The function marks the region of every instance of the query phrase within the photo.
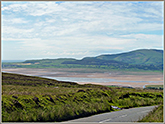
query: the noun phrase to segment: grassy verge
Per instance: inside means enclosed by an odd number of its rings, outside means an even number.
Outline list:
[[[146,89],[154,89],[163,90],[163,85],[146,85],[146,87],[145,85]]]
[[[141,120],[138,122],[163,122],[163,105],[161,105],[157,107],[146,116]]]
[[[137,64],[137,68],[135,65],[126,66],[126,67],[121,65],[121,68],[119,64],[118,66],[112,65],[97,65],[93,64],[95,65],[89,64],[90,65],[82,64],[61,64],[66,60],[57,60],[53,61],[49,60],[44,61],[42,60],[37,60],[40,61],[38,64],[36,64],[33,62],[32,61],[34,60],[29,60],[29,63],[19,62],[4,62],[2,63],[2,67],[3,69],[8,68],[26,68],[43,69],[43,68],[47,69],[51,68],[60,69],[77,69],[75,68],[84,69],[94,70],[103,71],[109,71],[109,70],[113,71],[117,71],[132,72],[132,71],[135,72],[148,72],[163,73],[163,69],[159,68],[155,68],[155,69],[149,66],[146,66],[146,70],[144,65],[144,67],[139,67]]]
[[[58,122],[72,119],[96,114],[106,112],[117,111],[111,107],[111,105],[120,107],[121,108],[128,108],[144,106],[155,105],[162,104],[163,100],[163,91],[161,90],[134,89],[129,88],[113,87],[109,87],[98,85],[94,85],[90,84],[80,85],[76,83],[59,81],[31,76],[27,76],[21,75],[16,74],[2,73],[2,121],[5,122]]]

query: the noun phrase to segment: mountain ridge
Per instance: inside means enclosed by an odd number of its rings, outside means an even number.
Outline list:
[[[139,50],[129,51],[131,52],[126,52],[118,54],[114,54],[110,55],[109,54],[105,55],[101,55],[96,57],[99,58],[107,56],[112,57],[113,57],[113,60],[115,60],[125,62],[131,64],[144,64],[146,62],[148,62],[148,63],[145,64],[155,64],[157,63],[152,63],[148,61],[150,60],[148,59],[160,59],[162,65],[163,63],[163,50],[151,49],[137,49]],[[136,61],[137,62],[132,61],[128,62],[127,60],[126,62],[126,58],[132,60],[132,59],[136,60],[140,59],[141,61],[142,62]],[[125,59],[121,58],[124,56]],[[140,57],[142,58],[136,58],[138,57]],[[141,57],[145,57],[146,58],[143,58]],[[108,59],[111,60],[112,60],[112,59]],[[144,59],[143,61],[141,60]]]
[[[153,65],[151,64],[156,65],[163,64],[163,50],[149,49],[140,49],[138,50],[127,52],[116,54],[105,54],[94,57],[84,57],[84,58],[80,60],[77,60],[76,59],[78,65],[78,62],[82,63],[83,60],[84,62],[91,61],[96,61],[100,60],[102,62],[101,60],[108,61],[113,61],[115,62],[116,60],[116,63],[120,62],[124,64],[128,64],[145,65]],[[73,62],[74,61],[71,62],[63,62],[63,64],[66,64],[69,63],[67,64],[71,63],[69,64],[75,63],[73,64],[77,63],[75,61]],[[158,60],[159,61],[154,61],[154,59]]]
[[[163,69],[163,50],[153,49],[140,49],[132,51],[116,54],[104,54],[93,57],[85,57],[79,60],[74,58],[67,58],[49,59],[31,60],[27,60],[23,62],[17,63],[2,63],[2,68],[91,68],[104,69],[127,70],[143,70],[162,71]]]

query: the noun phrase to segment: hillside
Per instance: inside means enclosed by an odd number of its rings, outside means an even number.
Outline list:
[[[163,64],[163,50],[146,49],[140,49],[142,50],[137,50],[129,52],[117,54],[108,55],[110,54],[105,55],[101,55],[96,57],[88,57],[81,59],[83,60],[77,60],[69,63],[80,64],[109,64],[113,63],[120,64],[125,64],[142,65],[159,65]],[[66,62],[64,63],[68,63],[70,62]]]
[[[88,84],[82,85],[76,83],[60,81],[49,79],[32,76],[27,76],[23,75],[6,73],[2,73],[2,121],[5,122],[58,122],[78,118],[88,116],[105,112],[118,111],[111,106],[116,106],[120,108],[130,108],[143,106],[162,105],[163,101],[163,90],[136,89],[129,88],[111,87],[107,87],[105,86]]]
[[[134,70],[132,71],[139,70],[143,70],[158,71],[162,71],[163,69],[163,50],[149,49],[139,49],[141,50],[137,50],[129,52],[117,54],[111,54],[113,55],[108,54],[104,55],[100,55],[95,57],[86,57],[80,60],[78,60],[71,58],[48,59],[36,60],[27,60],[21,63],[2,63],[2,68],[91,68],[104,69],[123,70]]]
[[[96,59],[107,60],[114,60],[130,64],[145,65],[159,65],[163,64],[163,50],[147,49],[140,49],[142,50],[137,50],[125,53],[118,54],[108,55],[101,55],[95,58],[98,58]]]
[[[108,55],[110,54],[105,55],[101,55],[96,57],[88,57],[81,59],[83,60],[67,61],[66,61],[61,64],[71,64],[88,65],[97,65],[97,67],[103,66],[101,65],[107,66],[112,69],[114,68],[125,69],[134,69],[151,70],[162,70],[163,68],[163,50],[147,49],[140,49],[142,50],[138,50],[125,53],[116,54]]]

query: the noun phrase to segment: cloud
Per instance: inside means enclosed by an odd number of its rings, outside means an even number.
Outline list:
[[[5,20],[3,17],[3,25],[5,22],[5,26],[7,24],[11,24],[9,25],[14,24],[21,24],[24,23],[22,24],[28,23],[28,21],[22,18],[15,18],[9,19],[5,18]]]
[[[54,2],[27,2],[23,4],[17,3],[11,4],[7,6],[3,7],[5,6],[2,7],[2,11],[11,11],[21,13],[19,12],[24,12],[29,15],[36,16],[40,16],[49,14],[55,12],[64,10],[65,9],[59,6],[59,5]]]
[[[161,30],[162,28],[162,24],[158,23],[148,22],[147,23],[144,21],[149,21],[153,19],[148,19],[150,20],[139,17],[138,13],[134,12],[135,9],[134,9],[132,4],[128,4],[122,3],[123,4],[118,4],[114,2],[105,2],[107,4],[103,2],[99,2],[95,4],[93,2],[91,3],[86,2],[86,4],[85,5],[80,2],[63,2],[60,4],[58,4],[54,2],[42,2],[38,3],[36,2],[32,2],[28,3],[22,4],[14,5],[16,4],[10,5],[9,5],[8,9],[9,7],[12,11],[14,8],[20,8],[16,10],[23,11],[21,10],[25,11],[27,15],[36,16],[44,16],[45,15],[47,16],[45,22],[44,17],[42,17],[42,21],[42,22],[35,21],[31,24],[33,25],[40,24],[40,23],[45,24],[43,26],[43,31],[45,32],[45,27],[48,32],[49,35],[49,28],[56,31],[57,32],[53,34],[62,35],[69,34],[77,32],[78,33],[86,32],[88,33],[92,32],[105,31],[112,32],[116,33],[124,31],[131,32],[136,32],[143,30],[147,28],[147,30]],[[148,11],[151,9],[156,12],[162,13],[155,9],[151,7],[144,11],[146,15],[151,16]],[[48,22],[52,22],[50,23],[48,25]],[[138,7],[140,6],[135,6]]]
[[[86,56],[95,56],[102,53],[111,53],[111,51],[126,51],[131,49],[142,48],[152,48],[157,47],[155,48],[160,48],[163,46],[162,35],[153,35],[135,34],[131,34],[129,35],[123,35],[118,38],[110,38],[107,36],[91,36],[89,37],[84,35],[83,38],[79,37],[71,37],[73,36],[67,37],[63,37],[65,38],[60,37],[56,39],[52,40],[44,40],[39,38],[29,39],[3,39],[6,41],[15,41],[13,40],[19,41],[20,47],[24,52],[24,53],[29,54],[32,52],[36,54],[36,57],[39,53],[45,57],[48,56],[57,58],[61,56],[64,57],[73,57],[80,58]]]
[[[13,20],[12,18],[12,23],[26,23],[29,22],[24,20],[21,18],[14,18]]]
[[[2,39],[10,38],[14,39],[18,39],[18,38],[22,39],[23,38],[27,38],[28,37],[29,38],[33,36],[33,33],[34,29],[33,28],[29,29],[20,28],[9,26],[3,26],[2,29],[3,36]]]
[[[27,9],[28,5],[27,7],[28,4],[24,3],[26,4],[17,4],[17,3],[16,1],[13,5],[13,3],[8,5],[9,6],[4,6],[2,7],[2,11],[9,11],[10,10],[15,12],[19,11],[19,12],[23,10]],[[4,1],[3,3],[5,3]]]
[[[143,34],[132,34],[128,35],[122,35],[121,37],[128,39],[132,39],[132,41],[130,45],[131,46],[135,48],[137,47],[140,48],[140,47],[143,48],[154,48],[163,49],[163,44],[164,38],[163,40],[163,35]]]
[[[10,42],[18,42],[20,47],[19,48],[25,51],[30,55],[39,56],[39,54],[43,54],[45,56],[69,56],[78,57],[97,54],[102,51],[122,51],[144,47],[158,48],[162,48],[163,46],[162,42],[163,38],[162,34],[151,34],[148,32],[161,32],[163,29],[163,15],[162,17],[163,9],[163,2],[107,2],[83,2],[79,1],[79,2],[21,2],[12,2],[8,5],[7,2],[2,2],[2,38],[4,45]],[[30,49],[32,51],[27,51]]]

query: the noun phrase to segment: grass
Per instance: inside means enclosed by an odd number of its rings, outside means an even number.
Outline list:
[[[157,107],[146,116],[141,120],[138,121],[141,122],[163,122],[163,105],[161,105]]]
[[[94,85],[90,84],[80,85],[76,83],[60,81],[37,77],[20,75],[16,74],[2,73],[2,121],[5,122],[59,122],[76,118],[88,116],[105,112],[117,111],[111,107],[111,105],[120,107],[121,108],[128,108],[153,105],[158,105],[163,103],[163,91],[161,90],[140,89],[136,89],[116,87],[109,87],[98,85]]]
[[[163,85],[146,85],[146,87],[145,85],[146,89],[154,89],[163,90]]]

